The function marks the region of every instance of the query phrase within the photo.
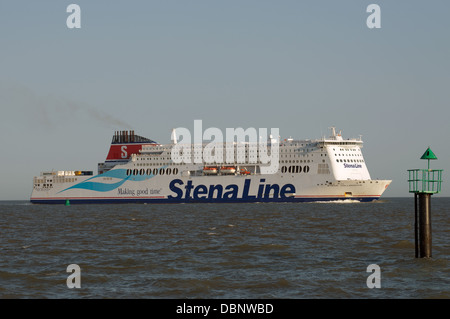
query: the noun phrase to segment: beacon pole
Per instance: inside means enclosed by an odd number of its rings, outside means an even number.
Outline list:
[[[435,170],[430,170],[430,160],[437,160],[437,158],[429,147],[422,156],[421,159],[428,159],[428,169],[412,169],[408,170],[409,176],[409,192],[414,193],[415,219],[414,223],[415,237],[415,258],[432,258],[432,243],[431,220],[431,195],[441,192],[442,176],[443,169]]]

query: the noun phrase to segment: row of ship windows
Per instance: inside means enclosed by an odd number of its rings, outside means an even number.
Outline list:
[[[141,158],[137,158],[138,161],[145,161],[164,160],[170,160],[173,158],[169,157],[161,157],[163,158],[157,157],[143,157]],[[194,154],[197,156],[191,156],[189,157],[200,158],[204,154],[200,153],[198,154]],[[306,154],[294,154],[294,156],[309,156]],[[319,155],[323,156],[327,156],[327,154],[326,153],[322,153]],[[287,155],[285,155],[281,154],[281,157],[287,157]],[[255,157],[258,155],[256,154],[255,154],[250,157]],[[248,155],[246,155],[246,158],[248,158]],[[292,155],[289,155],[289,157],[292,157]],[[211,155],[214,156],[214,154]],[[240,154],[239,152],[238,155]],[[312,153],[311,156],[313,155]]]
[[[297,143],[299,142],[294,143],[290,142],[289,143],[285,143],[281,142],[279,146],[291,147],[295,146],[296,147],[300,146],[311,147],[317,147],[317,143]],[[156,146],[153,146],[149,147],[145,147],[142,149],[147,150],[165,150],[170,151],[171,149],[170,147],[166,147],[164,146],[160,147]],[[188,146],[183,147],[184,149],[189,148],[192,150],[196,148],[204,148],[204,144],[194,143],[196,144],[191,144],[190,147]],[[254,146],[257,143],[251,143],[249,144],[245,144],[242,146],[236,146],[236,144],[233,144],[233,147],[244,147],[246,148]],[[334,143],[332,144],[339,145],[348,145],[348,143]],[[227,144],[224,145],[223,148],[227,147]],[[219,143],[217,147],[221,147]]]
[[[159,158],[161,157],[148,158],[142,157],[144,158],[138,158],[135,160],[141,161],[145,161],[160,160],[168,160],[172,159],[169,157]]]
[[[357,149],[346,149],[340,148],[339,151],[355,151],[355,152],[359,150]],[[333,148],[333,151],[335,151],[335,148]]]
[[[295,154],[293,155],[289,155],[290,159],[292,157],[309,157],[309,156],[313,157],[315,155],[313,154]],[[287,159],[288,155],[285,155],[281,154],[280,157],[286,157]]]
[[[150,163],[138,163],[133,165],[136,166],[141,166],[145,167],[150,166],[156,166],[169,165],[169,164],[173,166],[178,165],[182,165],[191,164],[193,163],[175,163],[167,161],[168,162]],[[256,161],[248,164],[262,164],[262,162],[260,161]],[[228,164],[233,165],[242,164],[240,163],[235,162],[233,163],[225,163]],[[282,162],[288,162],[286,161],[279,161]],[[203,162],[206,163],[210,163],[208,162]],[[306,163],[306,159],[304,162]],[[246,161],[245,163],[247,163]],[[298,160],[297,161],[298,163]],[[309,163],[309,160],[308,161]]]
[[[304,173],[308,173],[310,169],[309,165],[308,167],[307,165],[302,167],[303,166],[295,165],[297,166],[292,166],[286,167],[288,166],[282,166],[281,168],[281,172],[284,173],[288,172],[291,173],[300,173],[303,171]]]
[[[316,148],[309,148],[305,149],[280,149],[279,152],[282,153],[290,153],[295,152],[293,153],[304,152],[312,152],[318,149]],[[196,155],[201,156],[203,155],[203,151],[190,151],[190,156]],[[356,149],[339,149],[339,151],[347,152],[354,151],[352,152],[357,152],[360,150]],[[237,153],[240,154],[244,153],[248,154],[250,150],[246,149],[244,151],[240,150],[237,150]],[[210,154],[214,156],[215,154],[214,150],[212,150]],[[259,153],[259,149],[256,149],[254,153],[254,154]],[[180,151],[180,156],[182,156],[184,151]],[[337,150],[333,148],[333,152]],[[153,155],[148,155],[146,156],[150,157]],[[139,159],[144,161],[144,158]],[[325,155],[323,156],[326,156],[326,152]]]
[[[279,149],[280,153],[297,152],[312,152],[318,149],[316,148],[310,148],[312,149],[306,148],[308,149]]]
[[[293,154],[295,155],[280,155],[280,157],[284,158],[301,157],[308,157],[310,156],[308,154],[304,155]],[[155,158],[150,160],[151,161],[155,160],[162,161],[166,161],[168,162],[173,159],[169,158]],[[246,159],[255,159],[258,157],[256,156],[245,156]],[[150,162],[143,159],[137,159],[141,161],[145,161],[149,164],[147,165],[153,165],[155,164]],[[198,157],[193,157],[189,158],[190,160],[197,159],[202,159],[202,157],[200,156]],[[181,158],[177,158],[175,159],[179,159]],[[180,159],[183,160],[183,158]],[[139,163],[136,164],[139,165]],[[311,156],[313,156],[312,154]],[[174,164],[176,164],[175,162]],[[142,163],[141,165],[143,165]],[[158,163],[157,165],[159,165]],[[322,154],[321,155],[322,157]],[[326,157],[326,154],[325,155]]]
[[[152,169],[148,168],[150,169],[127,169],[127,173],[126,171],[127,176],[134,175],[177,175],[179,170],[177,169],[179,168],[156,168]]]
[[[360,154],[333,154],[336,156],[357,156],[361,157],[362,156],[361,152]]]
[[[354,159],[356,160],[350,159],[336,159],[336,162],[350,162],[357,163],[355,162],[362,163],[364,162],[364,160]]]
[[[54,181],[54,183],[75,182],[76,180],[77,182],[77,178],[62,178],[56,177]],[[41,185],[39,184],[43,184],[44,186],[44,188],[46,184],[43,183],[52,183],[52,180],[37,179],[35,182],[36,185],[39,186]]]
[[[168,169],[161,168],[157,169],[157,168],[152,169],[127,169],[127,176],[134,175],[172,175],[170,174],[177,175],[178,173],[178,168],[166,168]],[[302,172],[307,173],[310,171],[310,167],[307,165],[303,166],[303,167],[299,165],[294,165],[296,166],[282,166],[281,171],[283,173],[300,173]]]
[[[314,160],[300,160],[296,159],[298,160],[280,160],[280,163],[307,163],[314,162]],[[167,163],[151,163],[149,164],[139,163],[133,165],[137,166],[158,166],[165,165],[169,164],[169,162],[165,162]],[[183,165],[186,163],[170,163],[171,166],[172,165]],[[251,163],[254,164],[258,164],[262,162],[258,161],[255,163]],[[324,162],[325,162],[325,160],[321,160]],[[235,164],[237,164],[236,162]]]
[[[137,163],[133,165],[135,166],[158,166],[165,165],[169,164],[169,161],[162,163],[161,162],[155,163]],[[170,162],[171,165],[182,165],[185,163],[176,163]]]
[[[313,160],[280,160],[280,163],[308,163],[313,162]]]

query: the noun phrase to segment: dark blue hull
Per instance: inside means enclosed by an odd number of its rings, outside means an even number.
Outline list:
[[[273,203],[306,202],[342,201],[345,200],[349,200],[363,202],[371,202],[380,198],[378,197],[322,197],[289,197],[289,198],[249,199],[248,198],[242,199],[207,199],[209,198],[193,200],[195,199],[181,199],[155,198],[101,198],[89,199],[85,198],[81,199],[72,198],[64,199],[31,199],[30,202],[34,204],[55,204],[64,205],[68,199],[70,204],[174,204],[197,203]]]

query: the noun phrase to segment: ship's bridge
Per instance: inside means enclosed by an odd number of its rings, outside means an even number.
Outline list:
[[[363,140],[362,142],[361,136],[357,139],[348,139],[344,140],[342,137],[342,132],[336,133],[335,127],[331,127],[331,134],[328,139],[322,138],[322,139],[318,141],[319,146],[322,147],[328,145],[352,146],[357,146],[362,149]]]
[[[333,173],[336,180],[371,180],[370,175],[363,156],[361,150],[363,143],[361,137],[358,139],[343,139],[341,132],[337,133],[336,132],[334,127],[331,127],[332,133],[328,140],[324,138],[318,141],[319,146],[325,148],[327,151],[332,168]]]

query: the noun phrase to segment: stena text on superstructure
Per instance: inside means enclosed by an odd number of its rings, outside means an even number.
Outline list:
[[[259,160],[248,161],[251,156],[250,143],[241,143],[243,155],[247,161],[241,162],[211,163],[195,161],[176,161],[172,156],[172,150],[177,144],[175,137],[170,144],[162,145],[150,139],[137,135],[132,131],[119,131],[115,132],[105,161],[98,164],[98,172],[95,176],[92,171],[63,170],[43,172],[33,180],[33,189],[30,201],[37,204],[90,203],[208,203],[249,202],[303,202],[349,200],[362,202],[378,200],[392,180],[372,180],[362,153],[362,139],[343,139],[340,133],[336,133],[335,128],[331,128],[330,137],[312,140],[272,139],[267,144],[269,151],[277,145],[278,155],[278,169],[274,172],[266,174],[263,168],[266,164]],[[194,157],[196,148],[205,149],[206,143],[199,145],[193,145],[190,156]]]

